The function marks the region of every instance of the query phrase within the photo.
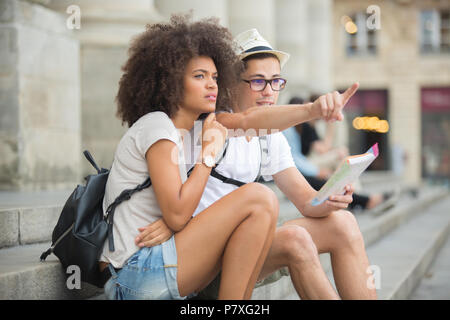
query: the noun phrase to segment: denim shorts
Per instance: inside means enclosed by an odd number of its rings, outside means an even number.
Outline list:
[[[188,298],[180,296],[177,283],[177,256],[174,237],[173,235],[170,239],[160,245],[148,248],[142,248],[127,260],[122,269],[116,272],[110,263],[108,266],[113,276],[105,283],[104,290],[106,298],[110,300],[168,300],[177,299],[182,300]]]

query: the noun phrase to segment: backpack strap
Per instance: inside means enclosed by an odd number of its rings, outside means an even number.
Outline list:
[[[254,182],[259,182],[261,178],[262,166],[265,165],[266,161],[268,158],[268,147],[267,136],[258,137],[259,145],[260,145],[261,157],[260,165],[258,174]],[[239,187],[244,185],[247,183],[238,180],[226,177],[216,171],[214,166],[211,171],[210,175],[220,180],[224,183],[232,184]],[[217,163],[218,165],[222,159],[223,159],[226,153],[228,144],[228,140],[227,138],[223,153],[220,159]],[[188,177],[192,173],[194,166],[188,172]]]
[[[212,168],[210,175],[220,180],[224,183],[232,184],[237,186],[239,187],[246,184],[245,182],[241,182],[241,181],[230,178],[228,178],[222,175],[215,170],[215,168]]]
[[[261,178],[262,167],[265,166],[269,157],[269,152],[268,145],[267,136],[262,136],[258,137],[260,147],[261,155],[259,171],[257,176],[254,182],[258,182],[262,179]]]
[[[224,145],[222,151],[223,149],[221,156],[220,156],[218,161],[217,161],[216,165],[220,163],[224,158],[226,154],[228,145],[229,144],[229,140],[228,137],[225,141]],[[194,168],[195,168],[195,164],[188,170],[187,174],[188,178],[190,176]]]
[[[124,201],[129,200],[134,193],[142,190],[152,185],[151,180],[149,176],[144,182],[133,189],[127,189],[121,192],[121,193],[114,201],[114,202],[109,205],[106,211],[106,215],[104,218],[108,225],[108,242],[110,251],[115,251],[113,235],[113,221],[115,210],[118,205]]]
[[[86,150],[82,153],[84,154],[86,158],[97,171],[99,174],[101,171],[97,165],[93,157],[88,150]]]

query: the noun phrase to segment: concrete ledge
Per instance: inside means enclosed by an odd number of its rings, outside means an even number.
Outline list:
[[[442,229],[430,242],[427,248],[422,251],[421,254],[414,265],[412,265],[410,270],[400,282],[390,295],[385,298],[393,300],[400,300],[407,299],[413,291],[420,281],[433,261],[436,255],[437,255],[447,239],[449,235],[450,231],[450,221]]]
[[[41,253],[48,248],[48,244],[36,244],[4,249],[0,250],[0,300],[11,299],[83,299],[92,296],[101,292],[101,290],[82,282],[80,291],[76,289],[70,290],[64,285],[66,281],[65,275],[57,258],[53,255],[49,256],[45,262],[40,262],[39,259]]]
[[[381,282],[381,287],[377,291],[380,299],[407,299],[414,288],[423,276],[434,257],[438,254],[440,248],[445,241],[450,231],[450,216],[448,216],[448,208],[450,205],[450,197],[448,197],[432,205],[424,211],[421,215],[405,223],[400,227],[386,236],[380,241],[369,247],[367,251],[371,265],[375,265],[379,267]]]
[[[384,214],[375,218],[372,222],[360,227],[363,235],[366,247],[373,243],[399,226],[422,212],[426,208],[432,204],[444,198],[450,194],[448,189],[434,188],[428,190],[416,200],[411,201],[405,204],[399,204]]]
[[[8,210],[0,211],[0,248],[8,246],[14,246],[19,244],[19,210],[13,210]]]
[[[0,248],[19,245],[29,244],[47,241],[51,241],[51,235],[62,209],[62,206],[46,206],[44,207],[13,209],[0,209]]]
[[[56,257],[51,255],[45,263],[38,262],[41,252],[47,249],[50,243],[45,243],[0,249],[0,285],[1,289],[0,299],[81,299],[99,295],[102,291],[95,288],[88,288],[70,291],[64,286],[65,276]],[[447,190],[430,190],[422,194],[416,199],[412,201],[407,201],[406,205],[400,205],[378,217],[366,217],[361,222],[361,230],[366,241],[366,246],[370,250],[373,244],[420,213],[423,213],[425,208],[434,202],[439,201],[448,194]],[[49,236],[62,206],[49,207],[0,210],[0,221],[10,221],[4,225],[17,226],[9,235],[3,234],[3,243],[14,243],[14,239],[22,239],[21,232],[30,233],[23,241],[34,241],[43,235],[27,228],[41,228],[50,221],[54,221],[43,233]],[[289,276],[285,276],[273,283],[269,283],[255,289],[251,299],[269,300],[274,299],[296,299],[298,298]],[[282,218],[287,218],[294,214],[298,216],[295,207],[286,201],[280,201],[280,206],[286,214],[280,212]],[[323,268],[327,273],[331,273],[329,254],[321,254],[320,258]],[[42,218],[45,214],[49,218]],[[23,219],[23,223],[18,220]]]

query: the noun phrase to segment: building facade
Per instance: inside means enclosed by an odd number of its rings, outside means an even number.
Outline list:
[[[349,129],[355,133],[350,144],[365,141],[380,140],[383,144],[383,148],[388,157],[379,164],[380,168],[398,170],[409,183],[419,183],[423,177],[450,180],[449,162],[450,136],[449,126],[450,111],[450,1],[426,1],[404,0],[391,1],[335,0],[333,5],[333,41],[334,45],[333,64],[333,83],[336,88],[344,88],[350,84],[351,79],[359,79],[360,89],[350,103],[349,112],[354,116],[376,116],[388,120],[390,129],[385,135],[372,132],[358,132],[348,123]],[[352,23],[357,26],[358,32],[352,34]],[[378,15],[378,25],[372,20]],[[398,165],[402,158],[406,163]]]
[[[285,103],[296,94],[306,98],[312,93],[323,93],[338,89],[344,89],[356,81],[360,81],[360,89],[346,110],[346,120],[341,129],[345,132],[337,143],[348,143],[352,152],[360,153],[373,142],[380,142],[383,156],[373,169],[396,171],[410,183],[419,183],[423,176],[448,176],[450,57],[448,51],[449,22],[447,13],[450,5],[448,1],[385,0],[381,1],[347,0],[138,0],[1,0],[0,5],[0,109],[0,190],[33,190],[70,188],[93,170],[88,162],[82,159],[82,150],[89,149],[101,167],[111,166],[116,145],[126,129],[117,117],[115,100],[122,67],[126,60],[129,43],[133,36],[143,31],[146,24],[165,21],[174,13],[192,12],[194,19],[216,16],[234,35],[254,27],[274,46],[292,54],[283,74],[288,80],[288,86],[280,96],[280,103]],[[389,132],[383,133],[356,130],[350,122],[355,116],[375,116],[389,121]],[[403,153],[408,159],[403,166],[399,160],[404,158]],[[378,9],[379,21],[372,17]],[[375,3],[375,11],[366,12]],[[371,27],[365,30],[368,20]]]

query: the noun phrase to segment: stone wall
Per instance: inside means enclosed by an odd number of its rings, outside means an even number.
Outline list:
[[[79,45],[71,31],[67,29],[65,18],[61,15],[36,4],[22,1],[5,0],[0,3],[0,106],[1,110],[0,125],[0,189],[20,190],[65,188],[80,180],[80,138],[81,134],[80,113]]]

